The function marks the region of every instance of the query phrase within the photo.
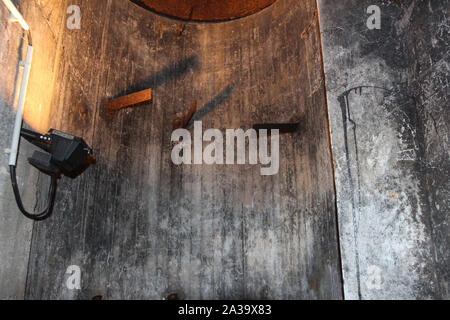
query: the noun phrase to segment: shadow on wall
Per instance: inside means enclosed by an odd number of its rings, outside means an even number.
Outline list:
[[[217,95],[210,101],[203,106],[192,118],[188,123],[186,126],[188,128],[192,125],[194,121],[198,121],[209,113],[212,112],[219,106],[223,103],[232,95],[234,86],[233,84],[227,86],[224,90]]]
[[[192,70],[198,69],[200,65],[199,60],[197,55],[192,55],[171,65],[167,66],[162,69],[155,74],[140,82],[141,83],[134,84],[128,89],[117,94],[114,98],[120,97],[138,91],[150,88],[154,89],[158,87],[171,80],[175,79]]]

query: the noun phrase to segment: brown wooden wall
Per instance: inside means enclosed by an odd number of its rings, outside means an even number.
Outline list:
[[[27,298],[89,298],[100,294],[106,299],[128,298],[161,298],[172,292],[189,299],[248,298],[343,298],[339,263],[335,203],[327,124],[327,117],[315,0],[281,0],[256,15],[226,23],[208,24],[187,24],[180,37],[177,21],[158,16],[127,1],[74,0],[82,9],[82,30],[64,30],[63,49],[52,106],[52,127],[82,136],[94,149],[97,163],[76,180],[63,179],[59,186],[56,207],[51,219],[34,224],[26,294]],[[205,128],[249,128],[253,123],[301,120],[301,131],[280,137],[280,172],[273,176],[260,176],[260,165],[208,165],[174,166],[170,160],[172,123],[177,113],[186,112],[194,99],[198,100],[199,114]],[[113,118],[107,117],[102,108],[103,100],[147,88],[153,88],[153,104],[121,111]],[[79,265],[82,272],[82,290],[72,291],[65,287],[66,270],[69,265]]]

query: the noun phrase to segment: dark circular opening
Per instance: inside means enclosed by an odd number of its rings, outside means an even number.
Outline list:
[[[187,21],[208,21],[212,22],[223,21],[244,17],[255,13],[273,4],[277,0],[131,0],[139,5],[163,15]]]

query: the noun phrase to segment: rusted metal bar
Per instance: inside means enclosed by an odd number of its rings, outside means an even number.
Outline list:
[[[195,99],[192,104],[189,111],[186,115],[186,116],[181,119],[178,119],[174,121],[174,130],[177,129],[182,128],[186,128],[187,125],[192,118],[195,113],[196,113],[197,109],[197,100]]]
[[[129,107],[134,106],[146,102],[150,103],[152,100],[152,89],[147,89],[118,98],[110,100],[105,103],[105,109],[106,113],[110,115],[114,115],[118,110]]]

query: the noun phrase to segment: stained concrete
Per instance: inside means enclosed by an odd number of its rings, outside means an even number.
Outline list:
[[[17,105],[17,101],[22,74],[22,70],[18,66],[19,61],[24,60],[28,43],[19,24],[9,22],[9,10],[0,2],[0,69],[2,70],[0,80],[0,125],[2,132],[0,139],[0,250],[0,299],[22,299],[24,295],[32,230],[32,222],[21,215],[17,208],[11,186],[6,149],[10,148],[15,114],[12,109]],[[42,132],[48,129],[48,120],[55,68],[58,54],[58,36],[61,22],[66,13],[62,8],[64,2],[44,1],[17,1],[20,10],[33,30],[34,46],[34,56],[24,112],[25,126]],[[38,181],[43,181],[45,186],[46,179],[42,177],[26,163],[26,159],[34,149],[24,142],[21,146],[17,173],[19,186],[26,208],[32,210],[36,205],[36,185]]]
[[[125,1],[69,1],[82,7],[82,30],[65,29],[67,1],[33,1],[16,1],[33,30],[36,50],[25,117],[26,125],[43,132],[52,126],[84,137],[94,148],[99,163],[76,180],[61,180],[54,217],[34,225],[20,216],[13,199],[6,164],[7,155],[0,154],[0,298],[87,299],[99,294],[106,298],[162,298],[175,291],[183,298],[342,298],[342,271],[345,299],[449,298],[448,287],[448,197],[449,192],[448,45],[447,1],[318,1],[337,200],[339,231],[336,227],[336,212],[327,131],[324,84],[314,1],[281,0],[254,16],[224,24],[187,24],[180,38],[178,21],[156,16]],[[280,141],[284,159],[278,177],[261,180],[258,168],[178,168],[169,164],[169,131],[164,130],[177,115],[186,111],[195,98],[199,103],[199,116],[207,127],[249,127],[255,122],[301,120],[306,131]],[[0,138],[0,148],[9,148],[18,63],[25,50],[19,26],[7,22],[8,11],[0,4],[0,68],[0,126],[7,133]],[[122,112],[113,120],[103,117],[102,100],[150,86],[156,90],[154,104]],[[24,164],[24,158],[33,150],[23,143],[19,165],[19,182],[28,208],[39,206],[41,186],[47,187],[43,177]],[[67,290],[65,268],[74,263],[82,267],[82,290]],[[382,30],[367,30],[367,6],[377,4],[382,10]],[[341,261],[337,249],[339,234]]]
[[[93,148],[97,163],[76,180],[65,179],[60,182],[54,213],[50,219],[34,226],[26,293],[28,299],[87,299],[100,294],[106,299],[161,299],[174,292],[186,299],[342,299],[342,291],[332,170],[327,127],[323,72],[320,55],[319,29],[309,27],[316,8],[314,1],[280,1],[255,15],[225,23],[188,23],[180,37],[178,30],[179,22],[159,16],[128,1],[111,0],[107,1],[76,1],[84,15],[80,31],[65,31],[62,43],[64,50],[57,78],[59,84],[54,93],[52,126],[83,137]],[[195,98],[200,109],[195,119],[202,120],[204,129],[249,128],[255,123],[301,121],[301,131],[280,137],[280,170],[277,175],[262,177],[258,165],[173,165],[170,158],[172,125],[178,114],[186,113]],[[153,104],[124,110],[111,119],[104,113],[102,101],[149,87],[153,90]],[[70,290],[65,286],[66,270],[69,265],[78,265],[82,273],[82,290]]]
[[[334,162],[345,295],[349,299],[374,299],[449,298],[448,285],[449,278],[448,259],[449,174],[448,59],[448,1],[342,1],[320,0],[319,5],[330,124]],[[370,4],[381,7],[381,30],[369,30],[365,23],[369,17],[366,11]]]

